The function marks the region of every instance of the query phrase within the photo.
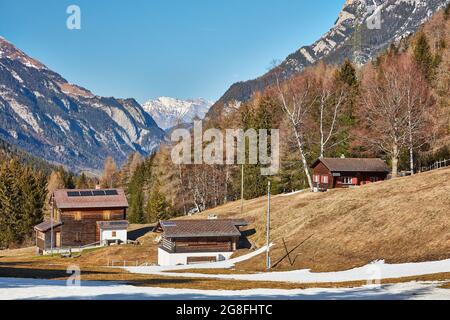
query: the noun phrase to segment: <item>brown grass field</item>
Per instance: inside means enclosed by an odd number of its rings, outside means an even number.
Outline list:
[[[375,260],[383,259],[388,263],[398,263],[432,261],[450,258],[450,168],[369,185],[357,189],[345,190],[335,190],[325,193],[300,193],[288,196],[276,196],[272,198],[271,223],[271,238],[275,245],[271,252],[272,263],[277,270],[311,269],[316,272],[337,271],[362,266]],[[194,218],[204,218],[213,213],[222,218],[245,218],[257,232],[248,238],[259,247],[265,243],[265,222],[266,198],[245,201],[244,214],[240,214],[240,202],[230,203],[203,213]],[[263,271],[265,266],[264,254],[251,260],[238,264],[237,271]],[[290,263],[283,244],[283,237],[290,253]]]
[[[361,266],[376,260],[383,259],[388,263],[397,263],[430,261],[450,258],[450,168],[365,186],[357,189],[332,191],[318,194],[304,193],[272,197],[271,239],[275,244],[271,251],[272,264],[275,270],[311,269],[316,272],[337,271]],[[144,263],[157,263],[157,247],[154,241],[155,235],[148,232],[150,226],[132,226],[131,230],[143,245],[111,247],[84,252],[78,257],[71,258],[35,256],[34,248],[0,251],[0,277],[25,277],[51,279],[67,279],[66,269],[70,264],[82,267],[82,280],[119,280],[136,285],[181,288],[206,289],[225,289],[238,290],[256,288],[282,288],[287,289],[317,287],[347,287],[362,286],[363,282],[323,284],[295,284],[274,282],[231,281],[215,279],[183,278],[131,274],[118,268],[106,268],[114,259],[116,266],[126,265],[131,266]],[[259,247],[265,243],[265,220],[266,198],[245,201],[244,214],[240,214],[240,202],[229,203],[191,218],[196,219],[204,218],[213,213],[222,218],[245,218],[250,224],[249,240]],[[265,266],[264,254],[241,263],[231,270],[188,270],[192,273],[249,273],[263,271]],[[390,283],[406,281],[443,281],[445,288],[450,288],[450,273],[397,279],[387,279],[382,283]],[[291,261],[287,258],[282,239],[286,242]],[[241,250],[236,255],[246,254],[249,250]]]
[[[34,248],[20,249],[20,251],[13,250],[8,253],[0,250],[0,277],[34,278],[38,279],[65,280],[69,276],[66,272],[68,266],[76,265],[81,267],[81,280],[86,281],[117,281],[136,286],[171,288],[185,288],[207,290],[245,290],[258,288],[277,289],[290,289],[359,287],[365,285],[364,281],[345,282],[341,283],[300,284],[280,282],[258,281],[236,281],[213,279],[191,278],[135,274],[129,273],[119,268],[110,268],[96,264],[101,262],[100,256],[108,257],[110,255],[116,256],[118,247],[111,247],[83,253],[81,257],[69,258],[64,258],[57,256],[38,257],[34,255]],[[384,279],[381,284],[415,281],[436,281],[443,282],[443,288],[450,288],[450,273],[437,274],[397,279]],[[134,255],[138,247],[122,246],[120,250],[121,254],[128,253],[127,258]],[[219,270],[219,273],[231,273],[232,271]],[[207,270],[202,273],[214,273]],[[139,253],[136,257],[142,255]]]

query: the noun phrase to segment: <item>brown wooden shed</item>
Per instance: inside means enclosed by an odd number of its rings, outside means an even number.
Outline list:
[[[126,217],[126,211],[128,207],[128,203],[123,189],[107,189],[103,190],[59,190],[55,191],[52,198],[53,214],[52,220],[54,224],[52,228],[50,222],[45,222],[35,227],[37,234],[37,239],[36,244],[41,252],[51,247],[53,243],[49,243],[51,230],[57,228],[54,235],[53,248],[64,248],[81,247],[89,245],[100,245],[101,237],[101,230],[99,222],[121,221],[121,223],[116,226],[122,230]],[[45,244],[41,241],[45,238]]]
[[[158,260],[160,265],[188,264],[193,263],[217,261],[219,253],[225,256],[229,256],[238,249],[238,245],[241,234],[239,227],[248,226],[244,220],[222,219],[210,219],[208,220],[184,220],[162,221],[155,227],[155,232],[162,232],[162,237],[159,247]]]

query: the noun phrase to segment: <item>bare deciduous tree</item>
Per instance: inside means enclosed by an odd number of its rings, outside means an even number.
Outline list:
[[[404,55],[397,60],[400,73],[398,74],[399,80],[404,88],[407,118],[407,130],[408,138],[407,145],[409,153],[410,167],[411,174],[415,174],[414,165],[414,151],[428,142],[432,132],[431,120],[433,101],[427,82],[425,78],[418,67],[409,56]]]
[[[315,70],[316,78],[316,84],[318,100],[318,115],[319,137],[320,157],[324,157],[326,149],[328,148],[333,139],[339,132],[339,118],[346,96],[346,92],[344,86],[336,84],[335,73],[335,69],[323,64]]]
[[[392,164],[392,177],[398,177],[398,166],[401,149],[406,146],[407,136],[407,114],[405,111],[405,104],[406,96],[402,86],[398,80],[398,72],[396,66],[385,62],[380,65],[379,70],[372,66],[366,67],[366,72],[363,78],[363,91],[362,100],[363,102],[361,120],[369,130],[366,136],[366,140],[373,145],[390,156]]]
[[[104,167],[103,174],[101,179],[101,183],[103,187],[111,188],[115,186],[117,181],[117,173],[118,173],[116,164],[112,157],[108,156],[110,157],[107,157],[104,163]]]
[[[363,80],[363,88],[361,112],[361,119],[367,130],[366,140],[390,156],[392,164],[392,174],[395,178],[398,174],[398,163],[402,148],[408,148],[410,155],[410,161],[411,171],[414,172],[414,150],[423,144],[423,134],[427,127],[428,113],[431,102],[429,91],[426,82],[417,67],[408,55],[404,54],[385,57],[378,67],[370,66],[366,68]]]
[[[306,142],[305,135],[306,123],[308,118],[309,112],[318,99],[318,97],[315,92],[315,84],[309,73],[305,72],[304,74],[292,78],[281,83],[280,78],[276,76],[276,90],[280,100],[284,112],[293,132],[298,149],[299,155],[310,189],[313,188],[312,180],[307,161],[306,152]]]

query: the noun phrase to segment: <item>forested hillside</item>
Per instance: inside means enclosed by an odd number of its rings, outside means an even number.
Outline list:
[[[255,95],[250,101],[231,111],[204,122],[203,129],[218,128],[224,130],[228,128],[280,129],[281,141],[281,169],[276,176],[270,177],[275,194],[312,187],[309,165],[319,156],[334,157],[381,157],[390,165],[395,176],[401,171],[417,172],[437,160],[450,157],[449,143],[450,131],[450,41],[450,24],[448,8],[439,12],[415,34],[394,44],[386,51],[371,62],[362,67],[355,66],[348,60],[339,66],[320,63],[307,69],[295,77],[278,83]],[[155,155],[129,170],[122,170],[121,174],[127,176],[125,184],[117,184],[127,187],[131,206],[130,216],[133,221],[153,222],[166,216],[167,210],[172,215],[184,214],[214,207],[240,197],[241,168],[237,166],[207,165],[173,165],[170,156],[170,146],[163,146]],[[244,165],[244,198],[249,199],[265,194],[268,179],[259,174],[259,165]],[[153,212],[156,204],[163,216],[156,216]],[[129,159],[128,166],[135,161]]]
[[[31,238],[33,226],[43,221],[44,215],[44,206],[47,193],[47,173],[50,168],[50,166],[13,148],[6,144],[0,143],[0,249],[29,242]]]
[[[53,166],[44,160],[33,156],[24,151],[21,150],[13,146],[5,141],[0,139],[0,162],[7,160],[14,159],[18,160],[22,164],[28,165],[37,170],[41,170],[48,173],[52,170],[54,166]]]

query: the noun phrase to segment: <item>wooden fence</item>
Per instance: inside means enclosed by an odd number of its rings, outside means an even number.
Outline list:
[[[421,170],[419,171],[424,172],[431,171],[446,167],[450,166],[450,159],[446,159],[446,160],[437,161],[433,164],[427,167],[421,167]]]

